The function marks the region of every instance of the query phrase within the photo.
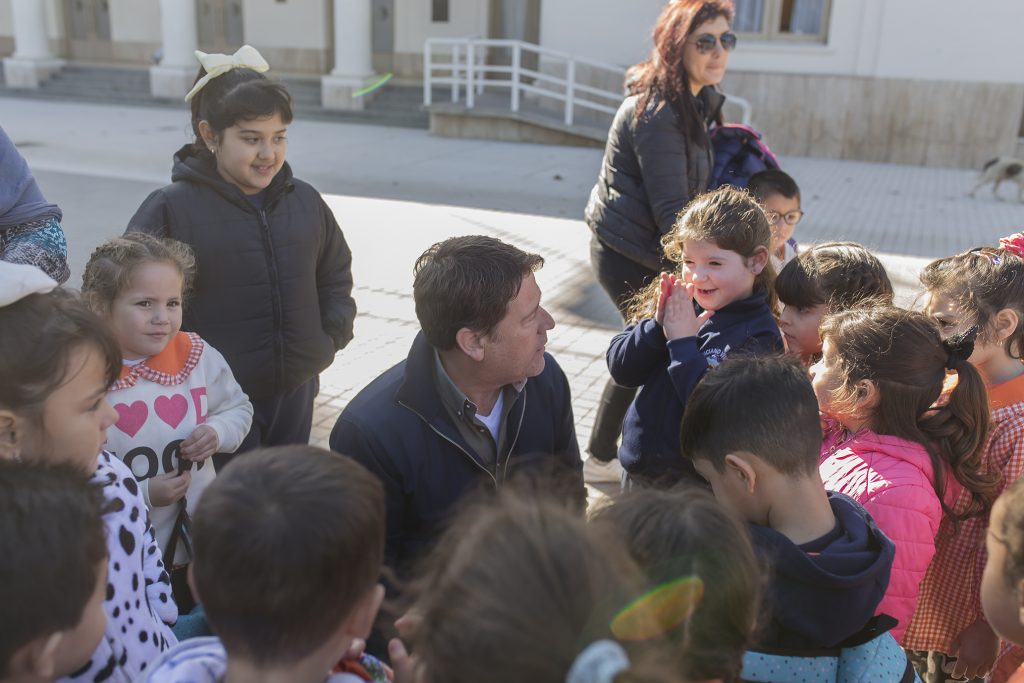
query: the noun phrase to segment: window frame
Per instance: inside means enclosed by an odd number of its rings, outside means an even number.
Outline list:
[[[778,30],[781,18],[783,0],[763,0],[764,6],[761,30],[756,32],[744,31],[735,31],[741,40],[755,42],[777,44],[822,45],[829,45],[829,33],[833,0],[823,0],[821,28],[817,34],[788,33]]]

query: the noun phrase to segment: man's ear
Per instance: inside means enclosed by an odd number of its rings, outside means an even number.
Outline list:
[[[5,460],[15,460],[20,456],[21,446],[21,436],[19,432],[19,419],[12,411],[5,409],[0,409],[0,459]]]
[[[734,477],[739,480],[744,490],[749,494],[753,494],[756,488],[757,482],[757,473],[751,464],[744,458],[736,454],[730,453],[725,456],[724,461],[726,468],[726,475]]]
[[[999,342],[1003,342],[1015,332],[1020,322],[1020,316],[1017,311],[1009,308],[1003,308],[993,317],[991,325]]]
[[[759,275],[763,271],[767,264],[769,259],[769,252],[767,248],[763,246],[759,246],[754,251],[752,255],[747,259],[747,266],[755,275]]]
[[[481,334],[463,326],[456,334],[456,343],[460,350],[475,361],[480,362],[484,360],[484,347]]]
[[[347,620],[346,630],[349,636],[356,638],[366,639],[370,633],[381,605],[385,596],[384,586],[378,583],[358,602]]]

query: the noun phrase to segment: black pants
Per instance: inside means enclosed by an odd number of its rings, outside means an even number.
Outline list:
[[[591,263],[599,283],[613,301],[625,321],[627,304],[634,293],[647,285],[660,274],[606,247],[593,235],[591,241]],[[617,454],[617,441],[620,435],[624,417],[636,393],[636,388],[619,386],[609,377],[598,403],[594,426],[586,450],[592,457],[604,462],[614,459]]]
[[[219,472],[236,455],[262,447],[297,444],[308,444],[310,438],[315,398],[319,391],[319,377],[316,376],[289,392],[268,397],[251,399],[254,411],[252,426],[249,432],[236,452],[232,454],[218,453],[213,456],[216,468]]]

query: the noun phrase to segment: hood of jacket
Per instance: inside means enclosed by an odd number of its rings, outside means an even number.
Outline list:
[[[189,181],[209,186],[230,202],[247,210],[256,211],[243,192],[236,186],[225,180],[217,170],[216,163],[212,155],[204,152],[198,152],[192,144],[186,144],[174,154],[171,177],[172,181]],[[270,207],[283,193],[291,190],[293,174],[290,166],[286,160],[281,169],[273,178],[267,188],[266,206]]]
[[[888,587],[890,571],[895,553],[895,545],[877,526],[862,506],[843,494],[829,492],[828,497],[837,525],[827,545],[816,552],[808,552],[775,530],[759,525],[750,525],[753,542],[761,557],[768,563],[771,577],[766,604],[770,612],[770,627],[759,645],[777,648],[832,648],[863,629],[873,616]]]

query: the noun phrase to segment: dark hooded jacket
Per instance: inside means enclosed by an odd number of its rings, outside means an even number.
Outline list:
[[[211,154],[196,155],[188,144],[175,155],[171,184],[150,194],[130,221],[127,232],[145,232],[186,242],[196,251],[197,271],[194,288],[184,307],[183,329],[196,332],[224,355],[240,385],[251,398],[268,397],[292,390],[317,375],[352,338],[356,307],[352,296],[351,253],[333,214],[314,187],[294,178],[286,162],[264,192],[262,208],[218,174]]]
[[[655,94],[640,117],[635,116],[640,96],[632,94],[623,101],[610,128],[601,169],[585,211],[585,220],[600,242],[612,250],[653,271],[663,270],[661,237],[672,229],[678,213],[694,198],[707,189],[712,171],[711,144],[706,135],[696,141],[688,138],[680,114],[660,96]],[[699,92],[695,102],[698,113],[703,117],[705,127],[718,118],[725,97],[709,85]]]
[[[780,533],[768,527],[751,524],[750,529],[756,551],[768,566],[770,577],[764,606],[769,615],[754,644],[754,650],[811,650],[836,647],[865,628],[872,619],[888,585],[890,572],[895,553],[895,545],[877,526],[862,506],[843,494],[829,491],[828,496],[837,524],[835,530],[821,539],[799,547]]]

